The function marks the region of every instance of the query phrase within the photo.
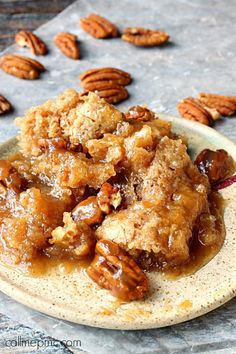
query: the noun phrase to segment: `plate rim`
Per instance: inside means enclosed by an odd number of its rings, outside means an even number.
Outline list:
[[[127,328],[99,323],[99,325],[94,323],[94,321],[88,321],[88,319],[81,318],[80,321],[72,316],[68,320],[68,317],[61,314],[61,305],[48,306],[50,304],[48,299],[39,298],[27,293],[15,285],[11,282],[8,282],[2,278],[1,269],[0,270],[0,290],[13,299],[31,308],[40,312],[57,318],[95,327],[111,329],[132,330],[137,330],[157,328],[168,326],[190,320],[203,315],[217,308],[233,298],[236,294],[236,287],[226,294],[221,294],[218,299],[213,301],[209,310],[209,305],[196,312],[196,315],[189,314],[187,313],[178,320],[160,325],[153,323],[145,327],[141,326],[140,328],[136,326],[132,329],[129,325]],[[231,154],[236,161],[236,144],[228,138],[212,128],[199,123],[186,120],[173,116],[161,114],[156,115],[161,119],[166,120],[178,125],[183,126],[195,132],[200,130],[200,136],[204,136],[206,139],[210,137],[223,140],[224,144],[228,146]],[[13,143],[17,143],[16,137],[14,137],[0,144],[0,149],[13,144]],[[230,149],[235,150],[234,154]],[[1,263],[1,267],[5,267]],[[45,309],[42,311],[42,306]]]

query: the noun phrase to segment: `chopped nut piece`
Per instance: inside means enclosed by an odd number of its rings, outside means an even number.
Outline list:
[[[130,74],[122,70],[116,68],[110,67],[99,67],[101,68],[96,68],[88,70],[80,75],[81,84],[84,89],[86,90],[95,89],[95,83],[97,85],[105,83],[114,84],[124,86],[128,85],[131,81],[131,77]],[[96,86],[97,89],[99,89],[99,86]]]
[[[125,113],[126,120],[131,122],[134,121],[138,121],[144,122],[152,120],[155,118],[155,113],[151,111],[147,108],[143,106],[138,106],[140,105],[136,106],[130,107],[127,113]]]
[[[204,106],[204,107],[210,114],[213,120],[214,121],[215,121],[219,120],[221,116],[220,117],[220,113],[214,108],[211,108],[207,106]]]
[[[48,246],[48,240],[51,236],[52,231],[61,221],[63,206],[57,203],[56,213],[52,213],[55,206],[54,200],[50,199],[41,191],[37,188],[33,187],[18,194],[9,193],[7,201],[8,201],[11,212],[3,217],[0,229],[1,235],[0,241],[1,253],[4,251],[9,258],[9,262],[16,264],[20,263],[25,266],[30,265],[32,261],[36,259],[38,255],[38,251],[41,251]]]
[[[91,196],[81,202],[73,209],[72,213],[72,217],[75,222],[83,220],[87,225],[100,224],[103,220],[103,213],[99,205],[98,204],[97,197],[95,196]]]
[[[97,196],[91,196],[81,202],[73,209],[72,213],[72,217],[75,222],[79,221],[83,221],[89,225],[100,224],[103,220],[104,213],[109,214],[112,210],[112,205],[116,209],[120,205],[121,201],[121,196],[118,188],[114,187],[108,183],[104,183],[101,188]]]
[[[120,192],[118,187],[114,187],[110,184],[108,183],[104,183],[101,188],[97,196],[97,201],[99,206],[103,213],[108,214],[112,211],[112,206],[115,210],[120,205],[122,200]]]
[[[79,59],[80,55],[80,52],[77,40],[77,36],[71,33],[69,33],[61,32],[54,37],[54,41],[57,46],[61,51],[63,53],[68,57],[77,60],[75,59]]]
[[[6,55],[0,58],[0,68],[7,73],[11,75],[13,75],[23,79],[33,80],[39,78],[41,72],[45,71],[45,69],[43,65],[37,61],[27,57],[19,55]]]
[[[83,30],[88,33],[95,38],[101,39],[106,38],[113,37],[117,37],[119,33],[118,32],[118,28],[117,30],[116,26],[106,19],[96,14],[91,14],[85,18],[80,19],[80,24]]]
[[[233,115],[236,111],[236,96],[227,96],[216,94],[200,93],[198,97],[201,102],[206,105],[217,110],[222,116],[229,116]]]
[[[21,31],[16,34],[15,39],[16,43],[21,47],[26,47],[30,48],[33,54],[36,55],[44,55],[48,52],[46,44],[36,35],[33,33],[29,31]]]
[[[5,113],[9,113],[7,112],[11,111],[12,107],[11,104],[4,96],[0,95],[0,115]]]
[[[213,119],[213,117],[209,110],[209,108],[206,108],[204,104],[199,100],[191,97],[188,97],[180,102],[177,106],[177,108],[182,117],[190,120],[197,121],[203,124],[208,125],[212,125]],[[215,113],[212,114],[215,116]]]
[[[147,29],[138,27],[129,27],[124,30],[124,33],[121,38],[123,39],[123,40],[138,46],[158,46],[165,43],[169,40],[169,35],[163,31]]]
[[[63,255],[71,256],[77,258],[81,258],[93,253],[95,244],[95,238],[92,230],[85,222],[80,220],[75,222],[72,218],[70,213],[64,212],[63,217],[64,227],[59,226],[52,231],[52,238],[49,239],[49,243],[53,245],[54,248],[49,250],[50,253],[54,254],[58,252],[58,255],[65,256]]]
[[[199,153],[195,160],[195,164],[198,168],[200,172],[205,174],[208,176],[210,183],[214,183],[219,181],[223,179],[229,175],[232,171],[234,163],[233,164],[233,159],[231,157],[225,150],[221,149],[219,150],[213,151],[209,149],[205,149],[200,153]]]
[[[111,294],[125,301],[129,301],[142,299],[146,294],[148,290],[148,280],[146,276],[133,259],[121,248],[114,242],[106,240],[97,241],[95,258],[87,270],[89,276],[103,288],[111,290]]]

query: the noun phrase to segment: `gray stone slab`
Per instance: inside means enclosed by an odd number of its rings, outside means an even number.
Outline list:
[[[50,46],[50,55],[38,59],[47,67],[47,71],[39,81],[23,81],[0,72],[0,92],[11,100],[15,108],[13,113],[0,119],[0,142],[16,134],[17,130],[13,123],[14,116],[23,115],[25,110],[55,96],[70,86],[80,90],[79,74],[92,67],[101,66],[114,66],[129,71],[134,79],[129,88],[131,98],[120,105],[121,110],[131,105],[145,103],[158,112],[177,115],[176,106],[177,102],[186,96],[195,96],[199,91],[204,91],[236,95],[236,49],[235,44],[236,22],[236,0],[221,1],[217,0],[177,0],[118,1],[112,0],[82,0],[76,2],[54,19],[36,31]],[[232,300],[224,306],[200,318],[168,328],[142,331],[115,331],[98,329],[69,323],[46,316],[17,303],[1,293],[0,298],[0,312],[7,316],[0,320],[0,341],[8,335],[12,321],[17,321],[21,326],[10,333],[14,339],[19,333],[37,338],[41,336],[48,336],[56,339],[81,340],[81,347],[69,351],[74,353],[81,352],[103,354],[110,353],[114,354],[133,353],[141,354],[158,353],[220,353],[232,354],[236,352],[236,299]],[[128,26],[142,26],[165,29],[171,36],[171,42],[160,48],[136,48],[118,39],[96,41],[79,28],[79,18],[91,12],[96,12],[109,18],[121,28]],[[82,60],[73,61],[61,55],[52,42],[53,36],[60,31],[72,31],[79,36],[81,44]],[[236,142],[236,118],[228,118],[217,123],[215,128]],[[30,55],[27,50],[11,46],[4,52]],[[68,348],[58,347],[58,353],[67,353]],[[20,347],[15,349],[15,353],[25,352]],[[55,348],[48,348],[48,353],[56,353]],[[0,352],[11,352],[1,348]]]

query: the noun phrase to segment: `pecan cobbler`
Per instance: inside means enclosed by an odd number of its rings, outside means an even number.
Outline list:
[[[186,139],[173,133],[169,122],[161,120],[146,107],[139,106],[131,107],[126,115],[93,93],[81,97],[75,90],[68,90],[54,101],[49,101],[41,106],[31,108],[23,118],[16,118],[16,124],[20,127],[19,142],[20,152],[6,160],[0,160],[0,242],[2,262],[30,268],[36,259],[42,262],[46,259],[71,260],[77,263],[84,259],[89,259],[87,273],[100,286],[110,290],[117,297],[126,301],[144,298],[148,291],[148,283],[147,272],[155,270],[179,272],[180,274],[198,259],[199,250],[211,257],[221,248],[224,238],[224,230],[218,192],[213,192],[213,186],[232,172],[233,160],[224,150],[213,151],[205,150],[197,157],[195,165],[191,160],[187,151]]]

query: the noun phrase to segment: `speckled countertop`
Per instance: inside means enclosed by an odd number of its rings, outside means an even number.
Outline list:
[[[79,74],[86,69],[97,66],[112,66],[119,67],[131,73],[134,79],[133,83],[128,88],[131,95],[129,100],[121,104],[120,108],[124,109],[133,104],[146,103],[156,111],[176,115],[176,102],[187,96],[194,96],[200,91],[215,92],[236,95],[236,51],[235,41],[236,25],[236,1],[204,0],[151,0],[145,1],[81,0],[76,2],[54,19],[40,28],[37,32],[50,46],[50,55],[39,59],[48,69],[38,81],[23,81],[0,72],[0,92],[12,101],[16,111],[0,119],[0,142],[4,141],[8,138],[15,135],[17,130],[13,124],[14,117],[22,114],[29,107],[54,97],[68,87],[79,88]],[[59,353],[123,354],[128,353],[146,354],[151,353],[236,353],[236,300],[234,299],[222,307],[203,317],[178,325],[161,329],[141,331],[112,331],[77,325],[45,316],[15,302],[3,294],[0,294],[0,353],[35,353]],[[90,12],[96,12],[109,18],[121,28],[131,25],[165,29],[171,36],[171,42],[164,47],[147,49],[136,48],[118,39],[99,41],[91,38],[79,28],[79,18]],[[64,30],[73,32],[79,35],[82,55],[82,60],[76,62],[62,56],[50,41],[56,33]],[[236,142],[236,117],[217,122],[216,129]],[[28,51],[12,46],[5,51],[29,54]],[[33,338],[37,340],[37,345],[25,346],[22,341]]]

